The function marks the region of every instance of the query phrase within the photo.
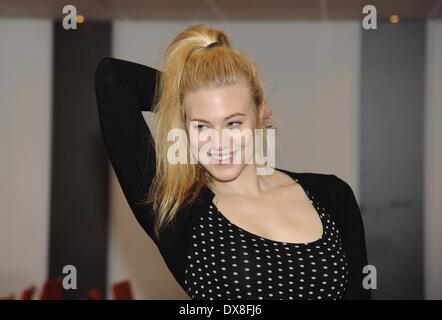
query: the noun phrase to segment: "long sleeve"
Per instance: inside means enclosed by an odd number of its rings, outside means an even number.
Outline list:
[[[149,236],[157,243],[153,232],[154,217],[152,207],[144,202],[155,174],[156,157],[154,139],[142,115],[142,111],[151,111],[155,92],[155,86],[158,70],[139,64],[112,58],[104,58],[99,62],[95,75],[95,87],[100,127],[105,148],[118,180],[127,201],[137,220]]]
[[[345,299],[357,299],[355,300],[371,299],[371,292],[363,287],[363,279],[365,275],[363,272],[363,268],[368,264],[365,238],[365,234],[361,212],[356,199],[354,193],[348,183],[341,179],[333,175],[337,180],[338,187],[337,188],[339,195],[343,220],[343,226],[344,240],[347,248],[351,248],[348,251],[348,257],[351,262],[349,270],[350,280],[345,297]]]

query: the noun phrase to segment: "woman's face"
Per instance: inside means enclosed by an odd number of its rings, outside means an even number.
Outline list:
[[[255,107],[245,81],[241,79],[235,84],[230,86],[205,88],[186,93],[183,100],[186,117],[186,122],[192,155],[214,178],[220,181],[230,181],[235,179],[241,172],[247,164],[253,163],[254,153],[254,134],[256,127],[256,117],[253,109]]]

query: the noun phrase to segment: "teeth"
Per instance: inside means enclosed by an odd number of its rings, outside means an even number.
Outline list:
[[[215,160],[219,160],[217,161],[222,160],[220,161],[228,160],[231,156],[231,154],[228,154],[224,155],[220,155],[222,156],[215,155],[211,155],[211,158]]]

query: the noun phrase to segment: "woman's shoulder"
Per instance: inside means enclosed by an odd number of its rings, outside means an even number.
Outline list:
[[[284,173],[293,178],[296,182],[300,183],[304,183],[310,186],[315,187],[328,187],[334,185],[339,185],[345,182],[334,174],[330,173],[308,172],[291,171],[291,170],[279,168],[275,168],[275,169]]]
[[[336,174],[332,173],[308,172],[301,172],[278,168],[274,168],[280,171],[287,174],[306,189],[319,196],[323,199],[330,198],[330,197],[341,202],[344,201],[355,201],[355,196],[353,190],[348,182]]]

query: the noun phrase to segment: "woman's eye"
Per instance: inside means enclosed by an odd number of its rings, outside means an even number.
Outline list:
[[[239,127],[242,123],[243,122],[232,122],[228,123],[229,126],[235,128],[235,127]]]
[[[198,130],[202,130],[204,126],[204,128],[207,126],[203,125],[197,125],[193,127]]]

